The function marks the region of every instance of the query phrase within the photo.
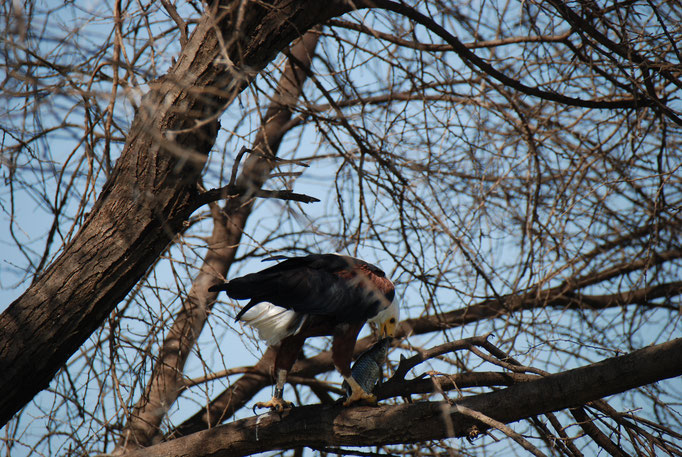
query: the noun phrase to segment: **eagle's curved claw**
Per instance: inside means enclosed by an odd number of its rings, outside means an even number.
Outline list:
[[[374,405],[377,403],[377,399],[375,395],[366,392],[361,388],[353,389],[353,390],[350,396],[344,401],[343,405],[347,407],[354,403],[359,402],[366,402]]]
[[[293,407],[293,402],[286,401],[281,398],[276,397],[272,397],[268,402],[257,402],[254,407],[254,408],[269,408],[274,411],[281,412],[285,409],[289,409]]]

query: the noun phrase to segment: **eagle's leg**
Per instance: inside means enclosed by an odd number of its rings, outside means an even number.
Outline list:
[[[351,362],[358,334],[365,322],[360,323],[347,323],[339,325],[335,330],[332,346],[332,359],[335,366],[344,379],[351,388],[351,394],[347,400],[342,403],[346,406],[359,401],[363,401],[375,404],[377,400],[375,396],[365,391],[352,376],[351,371]]]
[[[287,375],[287,370],[283,369],[277,369],[276,374],[276,383],[274,395],[268,402],[257,402],[255,405],[256,408],[269,408],[272,410],[281,411],[293,407],[293,403],[283,400],[283,390]]]
[[[267,402],[259,402],[255,404],[255,408],[269,408],[278,412],[293,407],[293,403],[283,400],[283,391],[287,376],[297,358],[306,338],[299,335],[293,335],[282,340],[281,344],[277,352],[274,369],[276,378],[275,390],[272,398]]]

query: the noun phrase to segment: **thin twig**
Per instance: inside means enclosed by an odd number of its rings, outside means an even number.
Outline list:
[[[545,457],[547,456],[534,446],[522,436],[514,431],[509,427],[504,424],[489,417],[481,413],[460,405],[455,405],[451,408],[452,412],[457,412],[475,419],[491,427],[498,429],[534,455],[538,457]]]
[[[174,6],[167,0],[161,0],[161,2],[164,7],[174,21],[178,27],[180,34],[180,43],[182,48],[184,48],[188,41],[188,31],[186,22],[182,18],[178,13]]]
[[[427,360],[438,356],[447,353],[465,349],[471,349],[474,345],[482,346],[490,334],[482,336],[477,336],[450,342],[440,345],[425,351],[420,351],[412,357],[406,358],[401,358],[399,365],[390,381],[394,379],[403,379],[409,371],[417,365]]]
[[[240,163],[245,153],[252,153],[253,150],[244,146],[243,145],[241,149],[238,153],[236,157],[232,168],[230,180],[228,185],[234,186],[236,183],[237,175]]]

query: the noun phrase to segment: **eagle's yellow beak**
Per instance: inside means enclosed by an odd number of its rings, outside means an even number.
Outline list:
[[[379,330],[379,334],[380,338],[390,337],[394,337],[396,333],[397,327],[397,319],[393,316],[388,319],[380,324]]]
[[[387,308],[383,310],[369,322],[370,325],[374,334],[378,334],[378,338],[395,337],[399,321],[399,310],[398,305],[394,300]]]

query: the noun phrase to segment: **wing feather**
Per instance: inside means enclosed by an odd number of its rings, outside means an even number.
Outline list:
[[[359,264],[368,265],[364,262],[348,257],[332,254],[316,254],[303,257],[292,257],[259,272],[246,275],[217,286],[213,286],[210,290],[225,290],[228,295],[235,299],[251,299],[237,316],[237,320],[253,306],[261,302],[269,302],[280,307],[293,310],[298,313],[313,315],[329,316],[340,322],[364,321],[377,314],[386,298],[365,276],[354,271]],[[366,270],[383,278],[383,272],[376,267],[369,265],[380,274],[376,274],[371,268]]]

